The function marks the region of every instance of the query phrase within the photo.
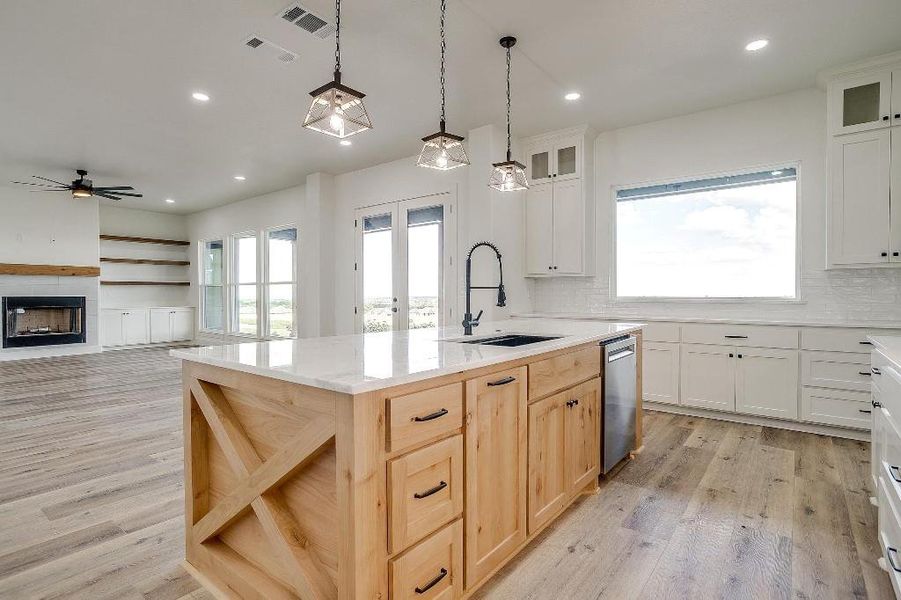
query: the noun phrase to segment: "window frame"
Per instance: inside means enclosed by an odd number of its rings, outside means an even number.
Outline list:
[[[802,162],[788,160],[736,169],[725,170],[658,180],[644,181],[611,186],[609,199],[611,212],[610,251],[611,261],[610,268],[609,299],[612,304],[656,303],[719,304],[802,304],[807,302],[802,295],[801,283],[802,269],[802,253],[803,219],[801,202],[803,183]],[[617,194],[620,190],[670,184],[703,179],[743,175],[761,171],[785,169],[792,168],[796,169],[795,212],[795,288],[793,297],[757,297],[751,296],[729,297],[718,297],[644,296],[619,296],[617,288],[618,281],[617,270],[618,261],[617,250],[618,217],[617,212]]]
[[[252,339],[262,339],[261,314],[261,290],[260,273],[262,258],[260,248],[260,232],[253,230],[246,230],[229,234],[228,239],[229,255],[228,270],[228,326],[227,335]],[[249,333],[241,332],[239,322],[240,314],[237,306],[238,290],[241,285],[248,286],[253,285],[255,289],[257,311],[256,333]],[[239,283],[238,272],[238,254],[237,245],[239,239],[254,239],[256,254],[256,274],[254,283]]]
[[[227,236],[211,236],[213,237],[198,240],[197,246],[198,266],[198,329],[199,333],[220,334],[228,333],[228,266]],[[205,259],[206,245],[211,242],[218,242],[222,244],[221,281],[220,286],[210,286],[206,283],[205,272]],[[207,328],[205,317],[207,309],[205,292],[208,287],[217,287],[221,288],[223,312],[222,319],[223,327],[219,329]]]
[[[262,265],[263,269],[262,280],[259,284],[262,288],[258,295],[262,298],[261,308],[258,317],[260,325],[260,329],[264,339],[297,339],[299,335],[299,330],[298,281],[298,258],[297,254],[300,247],[300,230],[296,223],[289,223],[265,228],[260,233],[263,248]],[[286,229],[294,229],[296,234],[291,281],[270,281],[270,260],[269,237],[271,232],[284,230]],[[269,286],[274,285],[292,285],[292,303],[294,336],[279,336],[270,334],[269,313]]]

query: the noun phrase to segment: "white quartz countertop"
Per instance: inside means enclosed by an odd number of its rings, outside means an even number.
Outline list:
[[[901,369],[901,336],[868,336],[868,340],[873,344],[874,348],[879,350],[899,369]]]
[[[483,323],[474,331],[473,339],[508,333],[563,336],[557,339],[516,347],[503,347],[461,343],[447,340],[463,337],[462,327],[454,327],[235,344],[194,348],[173,349],[170,354],[177,358],[349,394],[357,394],[501,363],[592,342],[598,342],[642,329],[642,324],[575,321],[555,319],[514,319],[506,321]]]
[[[641,317],[616,315],[581,313],[522,313],[513,316],[517,318],[532,318],[600,321],[625,321],[683,323],[730,324],[807,327],[856,328],[885,329],[901,329],[901,322],[877,321],[847,321],[829,320],[777,319],[737,319],[671,316]]]

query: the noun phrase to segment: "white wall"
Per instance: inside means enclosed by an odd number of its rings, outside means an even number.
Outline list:
[[[183,240],[188,239],[187,216],[132,209],[122,206],[100,205],[99,225],[101,234]],[[119,308],[190,306],[196,305],[188,287],[172,286],[101,286],[100,304],[102,309]],[[188,280],[190,275],[189,268],[180,266],[139,265],[114,263],[101,263],[101,279],[112,280],[147,280],[180,281]],[[193,258],[186,247],[107,241],[100,241],[100,255],[106,257],[158,259],[173,260],[189,260]]]
[[[0,186],[0,262],[11,263],[97,266],[99,257],[98,248],[99,220],[97,198],[74,199],[69,193],[57,192],[32,193],[24,186]]]
[[[866,320],[901,321],[901,269],[877,269],[825,271],[826,222],[826,133],[825,94],[817,89],[810,89],[608,132],[598,136],[595,146],[596,156],[598,259],[596,278],[536,280],[530,283],[535,311],[570,312],[646,317],[709,317],[763,319]],[[801,281],[801,303],[652,302],[616,303],[611,297],[613,187],[692,177],[747,168],[796,161],[800,163]]]

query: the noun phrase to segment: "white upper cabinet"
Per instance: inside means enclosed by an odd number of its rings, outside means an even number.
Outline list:
[[[892,105],[898,102],[892,98],[892,70],[885,69],[864,74],[845,77],[836,80],[830,84],[830,103],[829,130],[834,135],[852,133],[890,126]]]
[[[828,258],[831,266],[882,263],[889,262],[890,212],[890,198],[891,130],[882,129],[835,137],[831,140],[830,161],[830,229]]]
[[[890,213],[891,217],[890,234],[890,260],[894,263],[901,263],[901,127],[893,127],[891,131],[891,148],[890,181],[889,185],[890,191]],[[897,78],[901,82],[901,71]],[[901,119],[897,119],[898,123],[901,126]]]
[[[591,275],[593,270],[595,226],[594,211],[594,192],[591,184],[593,136],[587,126],[564,131],[548,133],[525,140],[524,144],[530,188],[526,194],[525,227],[525,275],[531,277]]]
[[[891,107],[892,125],[901,125],[901,68],[892,71],[892,88]]]

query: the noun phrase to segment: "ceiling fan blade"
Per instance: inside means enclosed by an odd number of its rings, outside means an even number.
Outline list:
[[[67,187],[69,187],[69,184],[67,184],[43,177],[39,176],[35,176],[33,175],[32,177],[43,180],[47,181]]]
[[[95,190],[93,195],[105,198],[116,200],[121,200],[121,198],[116,196],[100,193]]]
[[[69,192],[70,190],[65,188],[57,189],[53,188],[55,189],[44,189],[32,190],[28,190],[29,193],[35,193],[56,192]]]
[[[95,190],[107,191],[126,190],[134,190],[133,186],[96,186],[92,188]]]
[[[139,193],[133,193],[114,191],[109,193],[117,195],[115,196],[138,197],[143,197],[143,195]],[[97,190],[97,188],[94,188],[94,194],[102,193],[106,193],[108,190]]]
[[[43,184],[39,183],[27,182],[13,181],[10,183],[25,185],[43,187],[51,189],[51,190],[56,189],[70,189],[69,186],[52,186],[48,184]]]

